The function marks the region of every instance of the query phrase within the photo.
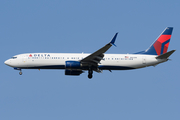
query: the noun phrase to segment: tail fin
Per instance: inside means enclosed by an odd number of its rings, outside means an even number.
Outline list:
[[[148,49],[143,52],[140,53],[143,54],[147,54],[154,55],[158,55],[158,56],[163,54],[167,52],[171,36],[173,29],[173,27],[167,27],[160,35],[156,40]]]

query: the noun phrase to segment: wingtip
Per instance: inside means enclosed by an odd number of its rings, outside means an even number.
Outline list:
[[[115,46],[117,45],[114,44],[118,34],[118,32],[117,32],[112,39],[110,43]]]

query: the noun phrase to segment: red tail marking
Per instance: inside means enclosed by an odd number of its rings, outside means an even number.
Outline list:
[[[161,50],[162,44],[163,43],[171,38],[171,35],[161,35],[158,39],[154,44],[155,45],[153,45],[156,51],[157,55],[160,55],[161,54]],[[167,43],[164,47],[163,53],[166,53],[167,51],[169,43],[168,45]]]
[[[163,54],[166,53],[169,45],[169,41],[167,44],[165,44],[163,52]]]

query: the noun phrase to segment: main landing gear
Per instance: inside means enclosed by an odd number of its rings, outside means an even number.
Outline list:
[[[93,75],[93,70],[90,68],[89,67],[88,73],[88,77],[90,80],[93,76],[92,73]]]

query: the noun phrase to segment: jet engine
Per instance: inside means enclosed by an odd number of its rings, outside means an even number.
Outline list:
[[[74,75],[78,76],[79,75],[84,72],[80,70],[65,70],[65,75]]]
[[[65,66],[66,64],[66,69],[77,69],[81,68],[81,63],[78,61],[66,61]]]

